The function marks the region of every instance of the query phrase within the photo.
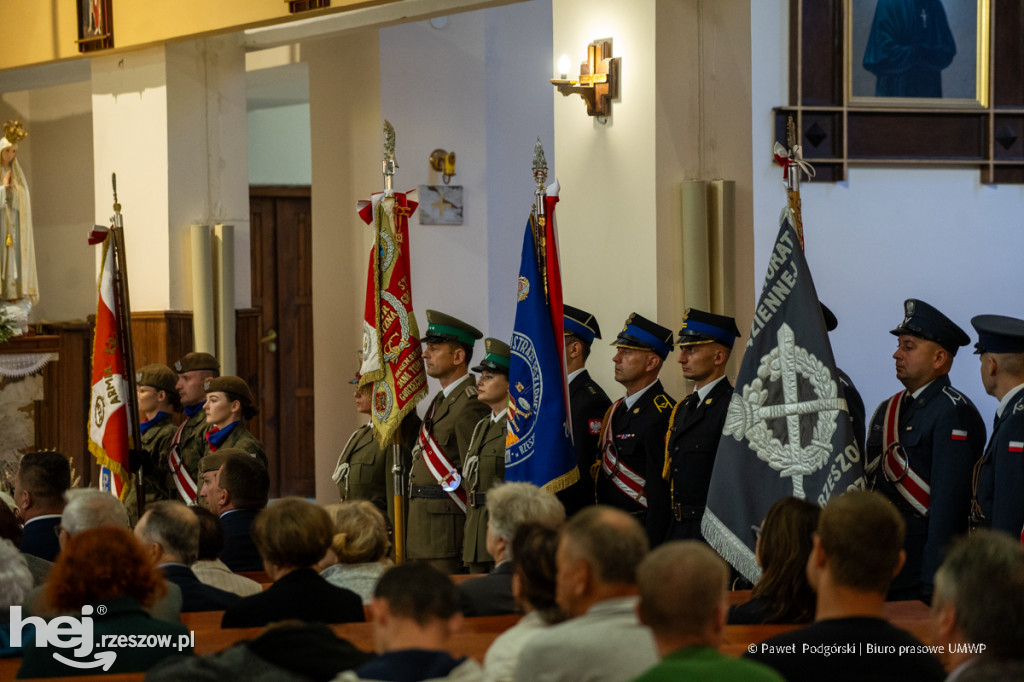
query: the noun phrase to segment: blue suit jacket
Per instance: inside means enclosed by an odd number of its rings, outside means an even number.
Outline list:
[[[181,564],[165,564],[159,567],[167,580],[180,588],[182,597],[181,612],[210,611],[225,610],[242,599],[238,595],[207,585],[199,581],[191,569]]]
[[[227,513],[221,517],[221,524],[224,531],[225,544],[219,558],[234,572],[247,571],[260,571],[264,570],[262,559],[252,539],[250,529],[253,521],[261,510],[249,509],[240,509]]]
[[[484,576],[466,581],[458,585],[461,607],[464,617],[514,614],[518,611],[512,590],[512,579],[514,568],[512,561],[505,561],[494,568],[492,572]]]
[[[55,561],[60,549],[59,542],[55,530],[62,520],[61,516],[31,520],[25,524],[20,548],[23,553],[33,555],[51,562]]]
[[[993,528],[1018,537],[1024,524],[1024,453],[1021,449],[1024,442],[1024,390],[1021,390],[1008,402],[1001,415],[996,419],[992,435],[981,461],[976,494],[982,512]]]

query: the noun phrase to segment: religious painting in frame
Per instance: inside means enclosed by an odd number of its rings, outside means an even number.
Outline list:
[[[78,22],[78,51],[83,53],[112,48],[113,46],[112,0],[77,0]]]
[[[418,190],[419,200],[418,214],[421,225],[462,225],[464,204],[463,197],[463,187],[459,185],[420,185]]]
[[[848,102],[850,106],[941,108],[984,108],[988,106],[990,29],[990,0],[846,0],[846,77]]]

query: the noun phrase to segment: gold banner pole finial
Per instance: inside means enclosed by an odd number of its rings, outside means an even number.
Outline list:
[[[548,293],[548,283],[546,263],[546,214],[545,209],[546,187],[545,183],[548,175],[548,168],[544,151],[539,136],[534,146],[534,156],[532,169],[534,181],[536,182],[535,197],[535,203],[532,213],[533,217],[532,226],[534,234],[536,249],[536,256],[544,287],[545,297],[547,301]]]
[[[786,178],[788,204],[793,216],[793,223],[802,248],[804,244],[804,236],[802,222],[800,190],[800,165],[795,164],[789,168]],[[798,143],[795,123],[793,117],[789,116],[787,122],[787,142],[789,157],[794,163],[802,160],[802,151]]]
[[[395,156],[395,147],[396,137],[395,130],[388,120],[384,120],[384,157],[382,169],[384,178],[384,193],[386,198],[390,198],[394,196],[393,183],[393,178],[395,171],[398,167]]]

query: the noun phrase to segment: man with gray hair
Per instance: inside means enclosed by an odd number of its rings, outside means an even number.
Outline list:
[[[978,530],[953,546],[936,574],[936,586],[932,606],[933,642],[947,646],[947,667],[954,668],[947,680],[966,682],[970,680],[1024,679],[1024,552],[1018,542],[1003,533],[990,530]]]
[[[11,607],[22,605],[33,585],[33,580],[24,556],[12,542],[6,539],[0,539],[0,656],[7,656],[16,654],[22,647],[11,647],[9,639],[9,611]]]
[[[197,560],[199,539],[199,520],[188,507],[178,501],[159,501],[150,505],[135,529],[135,534],[169,583],[176,584],[181,590],[183,612],[224,610],[241,600],[240,596],[201,583],[189,566]]]
[[[707,544],[694,540],[669,542],[652,551],[639,566],[637,576],[640,598],[638,613],[640,621],[651,629],[662,661],[639,677],[635,682],[651,682],[697,680],[742,680],[752,682],[781,682],[782,678],[770,668],[754,662],[728,656],[717,651],[722,642],[728,607],[727,588],[729,580],[729,570],[724,561]]]
[[[65,497],[67,501],[58,531],[59,546],[63,548],[69,538],[84,531],[102,527],[113,527],[130,529],[128,514],[124,506],[118,498],[107,492],[96,489],[71,489],[66,492]],[[182,608],[182,595],[180,589],[175,585],[168,582],[166,595],[155,602],[149,612],[154,618],[180,624],[180,615]],[[41,585],[31,592],[26,601],[26,611],[32,615],[53,615],[42,601],[46,585]]]
[[[528,523],[537,523],[557,530],[565,521],[565,510],[560,500],[553,493],[526,482],[515,482],[495,485],[487,493],[486,507],[489,515],[486,534],[486,550],[497,562],[492,572],[480,578],[465,581],[458,586],[462,610],[465,616],[511,615],[517,611],[512,591],[512,581],[513,569],[511,549],[512,538],[519,527]]]
[[[636,612],[637,597],[636,570],[649,549],[645,530],[635,517],[615,508],[599,505],[579,511],[562,529],[556,556],[557,569],[556,598],[560,607],[570,616],[570,620],[547,628],[542,635],[531,638],[521,652],[515,678],[518,682],[550,682],[562,680],[576,682],[617,682],[632,679],[657,663],[658,657],[651,631],[639,622]]]

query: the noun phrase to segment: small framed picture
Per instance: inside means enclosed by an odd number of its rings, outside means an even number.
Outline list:
[[[990,0],[847,0],[847,42],[846,59],[849,102],[850,106],[916,107],[931,108],[986,107],[988,103],[990,12]]]
[[[112,0],[77,0],[78,20],[78,37],[77,41],[79,52],[85,53],[113,47]]]
[[[421,185],[418,192],[420,201],[418,211],[421,225],[463,225],[463,187],[456,185]]]

